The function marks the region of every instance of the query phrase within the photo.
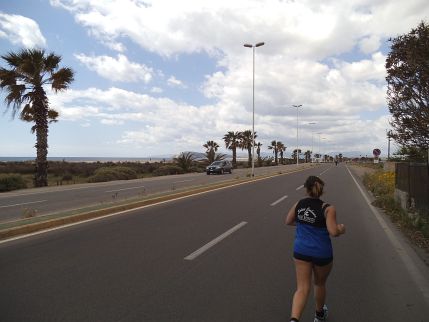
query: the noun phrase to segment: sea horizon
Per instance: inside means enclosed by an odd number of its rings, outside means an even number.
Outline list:
[[[173,159],[173,156],[168,156],[170,157],[164,156],[165,157],[159,156],[153,157],[47,157],[47,161],[54,161],[77,162],[153,162],[168,161]],[[30,157],[22,157],[10,156],[6,157],[0,156],[0,162],[21,162],[32,161],[36,160],[36,156]]]

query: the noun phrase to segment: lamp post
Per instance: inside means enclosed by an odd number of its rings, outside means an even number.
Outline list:
[[[264,42],[259,42],[254,45],[248,44],[244,44],[244,47],[252,48],[253,52],[253,86],[252,93],[253,97],[252,112],[252,171],[251,176],[254,177],[254,164],[255,156],[254,158],[255,150],[255,133],[254,129],[255,111],[255,89],[254,91],[255,85],[255,47],[259,47],[264,45]]]
[[[387,130],[388,144],[388,155],[387,160],[390,161],[390,144],[392,132],[390,129],[388,132]]]
[[[296,117],[297,123],[297,131],[296,129],[297,135],[296,133],[297,141],[297,147],[296,151],[297,163],[296,163],[298,167],[299,161],[299,152],[298,135],[298,108],[303,106],[301,105],[303,104],[298,104],[300,105],[292,105],[293,108],[296,108],[297,118]]]
[[[312,143],[311,156],[314,156],[313,155],[314,153],[314,133],[312,129]],[[315,122],[310,122],[307,124],[312,125],[318,124]],[[312,157],[311,158],[311,164],[312,162],[313,157]]]
[[[317,133],[319,136],[319,141],[318,148],[319,160],[321,157],[320,148],[321,138],[321,134],[323,133],[319,132]]]
[[[322,154],[323,156],[323,160],[321,161],[325,162],[325,156],[327,156]],[[321,140],[327,140],[327,138],[322,137]]]

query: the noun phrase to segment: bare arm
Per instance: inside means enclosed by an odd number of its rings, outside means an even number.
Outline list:
[[[286,225],[290,225],[294,226],[295,224],[295,212],[296,206],[298,202],[296,202],[291,208],[288,213],[285,221]]]
[[[326,216],[326,223],[329,234],[333,237],[335,237],[340,236],[340,235],[345,233],[345,228],[344,224],[337,224],[336,217],[336,210],[334,206],[330,206],[328,207],[327,207],[325,212]]]

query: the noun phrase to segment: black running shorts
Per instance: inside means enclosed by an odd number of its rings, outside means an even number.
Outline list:
[[[333,257],[326,258],[322,258],[304,255],[296,252],[294,252],[293,257],[296,259],[312,263],[317,266],[325,266],[329,264],[333,261]]]

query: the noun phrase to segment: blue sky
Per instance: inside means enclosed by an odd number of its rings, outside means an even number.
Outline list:
[[[203,143],[214,139],[225,151],[222,137],[226,132],[252,129],[252,49],[242,47],[244,43],[266,42],[264,46],[257,48],[255,58],[255,131],[265,153],[272,140],[282,141],[287,147],[286,154],[290,155],[296,146],[296,111],[292,104],[303,104],[299,111],[299,147],[325,153],[341,152],[345,155],[372,155],[373,148],[380,148],[383,156],[387,154],[386,132],[389,128],[384,64],[389,48],[388,38],[407,33],[422,20],[429,20],[429,7],[425,0],[361,0],[339,1],[314,0],[302,1],[257,0],[217,1],[195,0],[120,0],[15,0],[0,2],[0,54],[37,47],[62,56],[61,66],[71,67],[75,72],[75,80],[68,91],[56,94],[48,92],[50,105],[60,113],[59,121],[49,127],[49,156],[106,157],[144,157],[177,154],[183,151],[204,152]],[[35,154],[35,136],[30,132],[31,125],[12,118],[3,101],[5,93],[1,93],[0,113],[0,156],[31,156]]]

